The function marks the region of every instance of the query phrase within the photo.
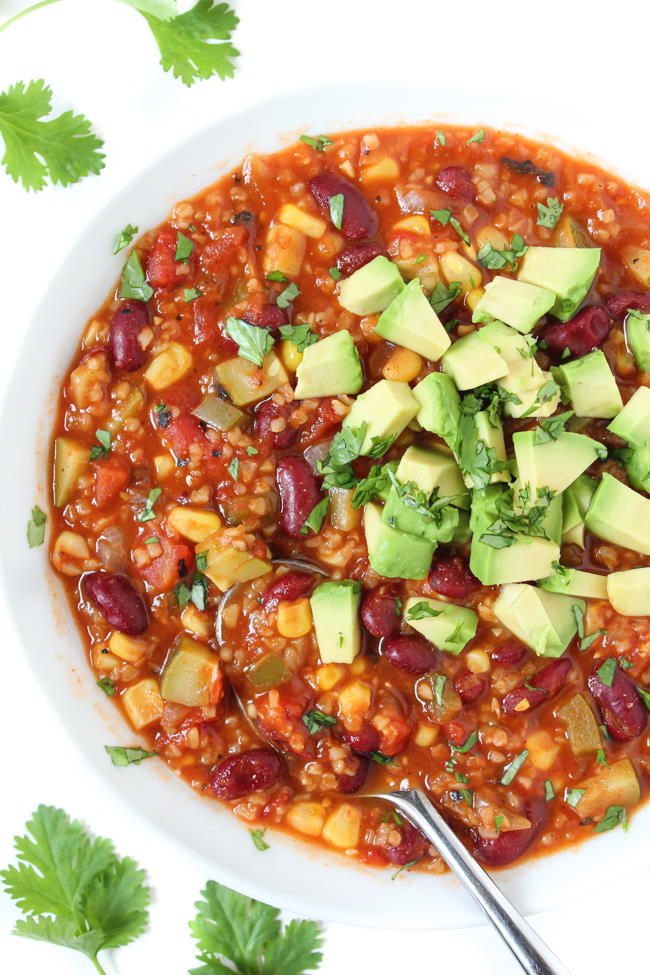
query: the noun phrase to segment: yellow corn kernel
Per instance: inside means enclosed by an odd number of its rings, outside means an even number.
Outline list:
[[[388,156],[377,162],[366,166],[361,169],[360,178],[362,183],[371,183],[396,180],[399,175],[400,170],[399,165],[395,159]]]
[[[211,634],[211,627],[210,622],[207,616],[199,611],[195,606],[188,604],[181,614],[181,620],[184,627],[192,632],[201,639],[207,640]]]
[[[416,731],[413,740],[415,744],[421,747],[429,747],[434,743],[438,735],[439,728],[428,724],[418,723]]]
[[[86,542],[82,536],[69,530],[65,530],[58,535],[53,549],[52,562],[55,568],[64,574],[72,576],[80,575],[84,568],[84,562],[91,556]]]
[[[173,508],[166,517],[166,523],[173,531],[195,543],[202,542],[208,535],[222,527],[222,520],[216,512],[180,505]]]
[[[277,218],[280,223],[296,230],[308,237],[315,239],[320,239],[324,234],[327,228],[326,222],[320,218],[301,209],[292,204],[286,204],[281,207]]]
[[[370,686],[357,680],[349,682],[340,690],[338,695],[340,712],[345,722],[345,717],[351,717],[366,713],[370,710],[372,699],[372,691]]]
[[[355,171],[349,159],[346,159],[339,167],[341,171],[350,179],[355,179]]]
[[[316,679],[319,689],[323,691],[328,691],[334,688],[346,674],[345,668],[338,664],[327,664],[318,668],[316,672]]]
[[[431,228],[429,223],[425,217],[421,215],[410,215],[403,218],[393,225],[393,230],[396,231],[402,230],[412,232],[424,236],[431,236]]]
[[[158,683],[154,678],[145,678],[128,688],[121,696],[121,701],[128,718],[136,731],[160,719],[164,709],[164,703],[160,695]]]
[[[163,454],[154,456],[154,463],[156,474],[159,479],[169,476],[176,468],[175,462],[171,456]]]
[[[361,676],[365,672],[366,668],[366,661],[362,655],[359,655],[349,666],[349,671],[352,675],[357,676]]]
[[[350,849],[356,847],[359,843],[361,827],[361,808],[345,803],[337,807],[328,817],[322,831],[323,838],[332,845],[342,849]]]
[[[304,355],[298,349],[296,345],[288,339],[283,339],[280,344],[280,354],[285,368],[290,372],[295,372],[302,361]]]
[[[477,232],[475,236],[476,240],[476,245],[479,250],[490,243],[494,248],[501,250],[509,245],[504,233],[492,225],[486,225]]]
[[[176,342],[171,342],[165,349],[155,356],[145,371],[144,376],[156,392],[163,389],[177,382],[192,368],[193,362],[192,357],[184,346]]]
[[[286,822],[295,830],[306,835],[313,836],[320,836],[323,829],[325,818],[325,811],[322,805],[317,802],[300,802],[291,806],[286,815]]]
[[[468,307],[471,311],[475,311],[474,310],[484,294],[484,290],[482,287],[473,289],[467,294],[466,301]]]
[[[312,629],[313,623],[309,598],[301,598],[293,601],[280,601],[277,610],[277,627],[280,634],[288,638],[295,639],[306,636]]]
[[[415,352],[408,349],[399,347],[394,350],[384,364],[382,368],[382,374],[385,380],[395,381],[409,382],[416,378],[422,367],[422,358]]]
[[[92,664],[96,669],[107,673],[120,665],[121,661],[112,654],[108,652],[103,644],[98,644],[92,648],[91,655]]]
[[[112,654],[130,663],[136,663],[142,660],[145,654],[145,646],[142,641],[135,639],[115,630],[112,634],[108,642],[108,646]]]
[[[530,762],[539,770],[546,771],[554,765],[559,751],[559,747],[555,742],[547,731],[541,730],[533,733],[526,739],[526,748],[528,749]]]
[[[275,270],[279,271],[290,278],[295,278],[300,272],[306,248],[306,239],[303,233],[283,224],[277,223],[270,227],[266,237],[266,243],[263,261],[264,272],[268,274]]]
[[[440,256],[440,265],[443,276],[448,284],[455,282],[460,283],[462,292],[466,293],[477,288],[482,284],[483,278],[481,270],[461,255],[453,251],[448,251]]]
[[[484,650],[474,649],[467,653],[465,660],[468,670],[474,674],[487,673],[490,669],[491,663],[490,658]]]

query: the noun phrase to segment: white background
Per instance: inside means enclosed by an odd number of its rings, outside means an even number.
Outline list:
[[[383,0],[297,0],[232,0],[242,21],[234,42],[242,52],[235,80],[202,82],[188,90],[158,69],[156,49],[144,21],[134,11],[111,0],[68,0],[38,12],[0,35],[0,91],[15,81],[43,77],[54,87],[56,109],[73,108],[89,116],[106,143],[107,167],[103,173],[71,188],[28,195],[0,174],[0,280],[2,287],[0,394],[4,392],[21,336],[44,287],[88,220],[130,175],[202,125],[271,93],[325,81],[418,80],[431,86],[438,80],[475,91],[479,106],[482,90],[527,92],[554,102],[574,101],[577,114],[587,105],[614,139],[625,138],[625,125],[648,125],[643,107],[647,91],[647,40],[650,17],[641,4],[546,0],[538,3],[499,4],[466,0],[411,0],[407,5]],[[89,823],[96,833],[113,837],[120,852],[134,855],[147,869],[155,895],[148,935],[104,961],[107,971],[124,975],[183,975],[192,966],[192,945],[187,929],[193,903],[211,871],[208,864],[187,858],[146,833],[109,789],[85,786],[83,764],[57,722],[55,706],[27,669],[6,623],[6,608],[0,604],[3,758],[0,810],[0,866],[12,859],[11,839],[39,802],[57,804]],[[647,969],[647,878],[629,876],[624,889],[601,890],[594,875],[592,897],[534,918],[534,925],[575,975]],[[369,971],[376,975],[408,971],[471,972],[477,975],[513,975],[518,970],[490,929],[406,934],[328,926],[322,975]],[[89,973],[90,963],[64,950],[11,937],[9,932],[16,914],[9,899],[0,893],[0,957],[5,973]],[[27,4],[28,0],[0,2],[0,21]],[[25,512],[3,512],[4,518],[26,518],[31,499],[25,499]]]

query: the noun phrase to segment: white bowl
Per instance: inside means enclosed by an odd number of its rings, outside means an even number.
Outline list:
[[[390,871],[368,869],[277,834],[263,856],[256,851],[245,828],[223,805],[200,798],[159,762],[144,763],[130,774],[111,766],[102,748],[107,739],[133,745],[136,739],[97,690],[59,581],[48,564],[45,548],[30,552],[24,539],[28,507],[35,502],[48,507],[47,451],[60,379],[73,354],[86,319],[103,300],[119,274],[123,256],[110,258],[114,230],[130,221],[144,229],[162,221],[175,201],[189,197],[237,165],[249,150],[273,151],[300,135],[405,122],[453,122],[509,128],[534,136],[541,132],[570,133],[571,143],[606,156],[632,179],[648,157],[640,142],[628,159],[630,143],[612,142],[602,119],[576,118],[570,106],[549,106],[527,99],[502,101],[466,93],[404,85],[379,85],[354,88],[332,87],[281,96],[212,125],[139,174],[94,218],[65,260],[32,319],[5,402],[0,431],[6,459],[0,495],[4,516],[1,561],[6,596],[23,649],[75,743],[88,759],[89,775],[109,794],[115,788],[132,806],[135,813],[182,851],[189,848],[208,862],[210,875],[236,889],[293,912],[325,920],[376,927],[441,929],[479,924],[483,916],[453,879],[403,873],[395,884],[389,880]],[[628,835],[618,829],[575,848],[498,874],[506,893],[521,910],[530,913],[557,906],[642,867],[650,858],[644,832],[650,824],[650,807],[635,814]]]

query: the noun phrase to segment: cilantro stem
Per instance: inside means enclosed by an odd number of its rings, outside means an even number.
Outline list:
[[[0,33],[23,17],[41,8],[61,1],[59,0],[38,0],[40,1],[20,11],[0,25]]]
[[[105,970],[100,963],[96,956],[93,956],[91,959],[97,971],[102,975],[107,975]],[[45,0],[45,2],[56,2],[56,0]]]

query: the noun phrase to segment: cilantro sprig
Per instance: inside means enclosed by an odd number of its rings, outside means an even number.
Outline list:
[[[260,368],[265,357],[271,350],[274,344],[274,338],[268,329],[253,325],[242,319],[232,317],[228,317],[226,321],[226,331],[229,337],[233,339],[239,347],[239,356],[251,362]]]

